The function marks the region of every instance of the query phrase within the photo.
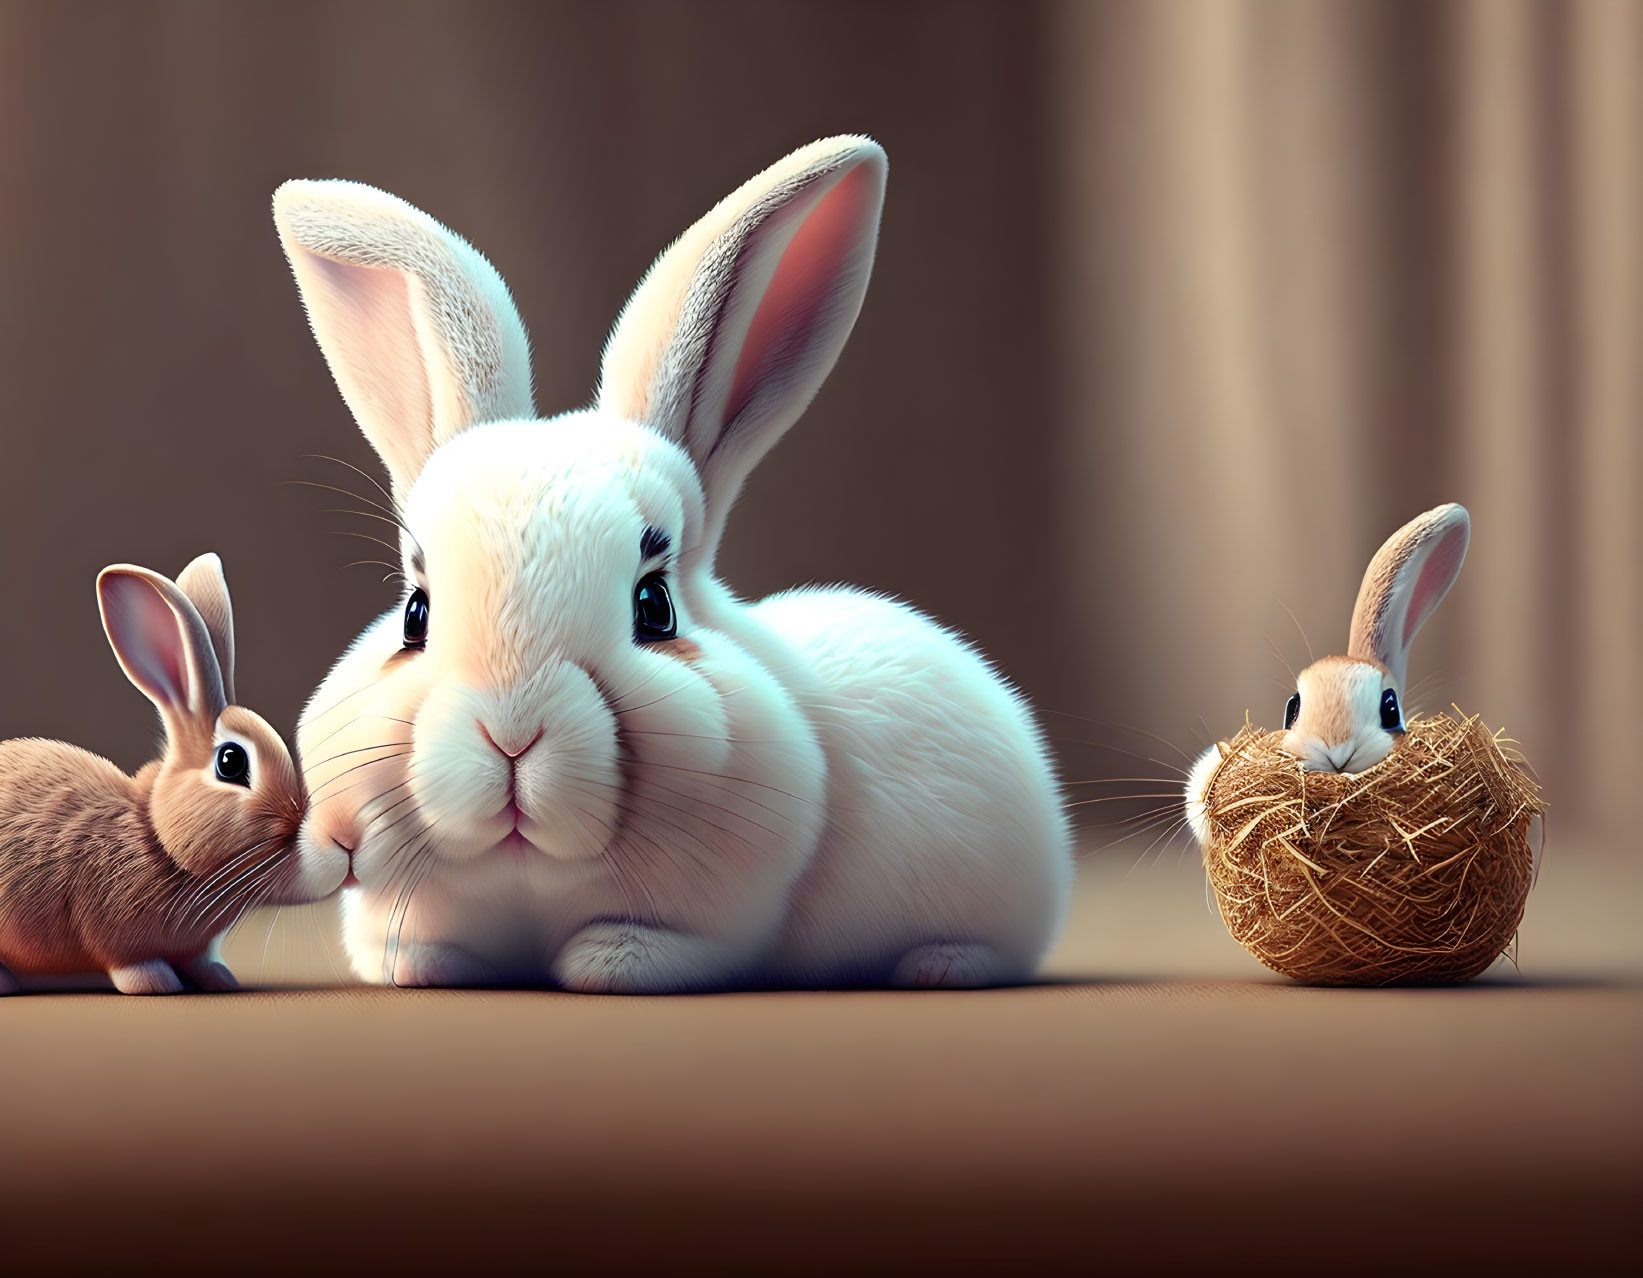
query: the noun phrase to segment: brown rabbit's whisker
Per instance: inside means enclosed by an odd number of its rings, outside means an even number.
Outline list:
[[[185,930],[189,932],[202,931],[207,935],[216,935],[231,928],[230,915],[235,923],[251,906],[255,892],[271,877],[272,867],[256,866],[246,874],[249,879],[239,893],[234,893],[232,884],[204,906],[197,915],[185,923]]]
[[[236,854],[198,880],[187,885],[169,905],[163,917],[168,920],[180,911],[187,909],[204,894],[211,891],[229,875],[235,873],[253,859],[262,848],[285,836],[275,835],[263,840]]]
[[[1313,650],[1305,631],[1296,615],[1280,597],[1276,601],[1291,619],[1300,635],[1307,650],[1309,665],[1316,660],[1313,654]]]
[[[1272,636],[1266,634],[1265,638],[1273,656],[1283,665],[1289,676],[1291,688],[1298,681],[1297,673],[1287,660],[1281,648]]]
[[[1116,802],[1132,801],[1144,799],[1169,799],[1180,800],[1183,796],[1177,792],[1167,792],[1163,793],[1140,793],[1104,796],[1073,801],[1066,806],[1071,807],[1079,807]]]
[[[259,962],[258,979],[258,985],[266,983],[266,972],[268,947],[284,906],[275,906],[271,912],[271,918],[266,932]]]
[[[1181,777],[1107,777],[1076,781],[1062,781],[1063,786],[1079,786],[1113,784],[1155,784],[1176,785],[1181,781]]]
[[[232,899],[235,889],[249,880],[269,875],[278,868],[277,863],[271,864],[254,861],[238,874],[212,891],[207,899],[197,901],[183,925],[184,930],[191,931],[203,921],[204,916],[220,902]]]
[[[1188,824],[1185,817],[1181,816],[1168,824],[1148,845],[1126,873],[1126,878],[1148,858],[1157,847],[1159,860],[1178,834],[1182,832]]]

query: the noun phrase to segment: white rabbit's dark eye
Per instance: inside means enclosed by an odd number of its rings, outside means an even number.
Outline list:
[[[250,782],[250,760],[246,750],[235,742],[225,742],[217,748],[215,759],[215,774],[218,779],[228,783],[249,787]]]
[[[1300,712],[1301,700],[1299,692],[1291,695],[1286,704],[1284,714],[1284,726],[1286,730],[1293,728]]]
[[[411,594],[407,602],[404,615],[403,638],[406,647],[420,647],[426,643],[429,624],[429,601],[427,593],[418,587]]]
[[[676,617],[665,581],[661,573],[652,573],[641,579],[634,592],[634,629],[636,641],[642,642],[671,640],[677,636]]]
[[[1383,693],[1380,705],[1380,719],[1382,728],[1388,732],[1405,730],[1397,695],[1394,689],[1386,689]]]

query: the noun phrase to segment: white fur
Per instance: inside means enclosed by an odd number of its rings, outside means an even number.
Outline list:
[[[1209,832],[1207,812],[1207,789],[1222,756],[1219,745],[1211,745],[1202,752],[1192,766],[1185,784],[1185,814],[1191,831],[1201,846],[1208,846]]]
[[[408,984],[542,983],[596,992],[667,992],[754,983],[976,985],[1027,978],[1060,931],[1071,873],[1068,826],[1043,740],[1024,701],[963,641],[903,604],[849,589],[797,590],[746,606],[712,572],[718,532],[745,474],[807,404],[853,325],[871,266],[884,156],[866,139],[838,138],[805,147],[731,196],[660,258],[624,312],[607,348],[599,407],[546,420],[487,420],[470,394],[461,424],[360,422],[395,474],[407,571],[432,600],[426,648],[404,654],[399,606],[379,618],[341,659],[305,709],[297,738],[314,803],[309,828],[351,850],[361,887],[343,894],[345,947],[363,979]],[[352,262],[392,263],[397,201],[363,200],[357,187],[300,183],[302,220],[275,209],[321,344],[346,392],[358,352],[417,369],[434,393],[454,375],[425,352],[465,348],[461,331],[394,350],[394,324],[365,335],[348,315]],[[677,645],[635,642],[632,595],[641,576],[662,568],[679,618]],[[644,529],[664,532],[672,548],[658,563],[640,557]],[[430,289],[413,272],[402,284],[368,283],[372,299]],[[315,296],[313,253],[344,263]],[[506,292],[482,279],[464,294],[502,306]],[[455,248],[432,254],[441,271],[475,261]],[[462,331],[518,322],[462,314]],[[414,235],[451,235],[412,210]],[[508,363],[500,380],[528,386],[528,371]]]

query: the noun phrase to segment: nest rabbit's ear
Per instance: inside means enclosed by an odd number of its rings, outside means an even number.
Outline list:
[[[394,196],[362,184],[343,181],[289,181],[274,193],[274,217],[316,338],[350,411],[388,468],[398,494],[410,487],[432,449],[470,426],[485,421],[533,417],[527,335],[502,278],[476,250],[426,214]]]
[[[737,190],[681,236],[654,264],[622,312],[604,351],[599,409],[652,426],[687,449],[702,475],[708,498],[706,545],[710,552],[745,475],[802,412],[835,362],[860,310],[871,270],[886,176],[885,153],[869,138],[848,136],[826,139],[796,151]]]
[[[194,606],[206,628],[219,670],[224,698],[230,704],[237,702],[234,684],[235,658],[234,622],[231,598],[220,558],[214,553],[207,552],[192,560],[179,575],[176,584]]]
[[[1414,637],[1458,578],[1469,543],[1470,523],[1467,509],[1452,502],[1427,512],[1401,528],[1378,551],[1365,574],[1354,610],[1348,649],[1349,656],[1374,658],[1388,667],[1399,690],[1405,689],[1408,660]]]
[[[105,631],[116,657],[130,681],[156,705],[171,731],[181,723],[212,723],[226,706],[221,675],[205,623],[186,595],[170,580],[149,570],[131,565],[114,565],[104,569],[97,579],[98,600]]]

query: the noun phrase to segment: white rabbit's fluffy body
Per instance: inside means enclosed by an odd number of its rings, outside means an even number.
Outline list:
[[[393,197],[350,183],[288,183],[276,197],[276,217],[317,337],[349,405],[391,472],[408,594],[364,632],[312,697],[298,732],[317,834],[350,851],[359,886],[344,894],[345,947],[362,978],[406,984],[555,983],[581,991],[668,992],[749,984],[967,986],[1028,978],[1060,930],[1071,873],[1070,834],[1046,746],[1027,706],[962,640],[901,603],[850,589],[799,589],[748,605],[714,576],[717,537],[744,476],[800,413],[835,360],[862,302],[876,237],[885,161],[874,143],[847,136],[807,146],[734,193],[657,260],[611,335],[595,408],[535,421],[522,326],[495,271],[449,231]]]

